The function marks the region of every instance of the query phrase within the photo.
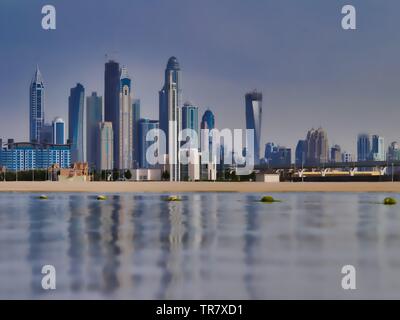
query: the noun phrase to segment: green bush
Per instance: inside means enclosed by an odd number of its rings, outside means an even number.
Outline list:
[[[383,203],[386,205],[395,205],[397,203],[396,199],[395,199],[391,197],[386,197],[388,198],[385,198]]]

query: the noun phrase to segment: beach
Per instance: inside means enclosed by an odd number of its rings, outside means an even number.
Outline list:
[[[400,182],[302,182],[294,183],[290,182],[276,183],[254,182],[52,182],[48,181],[44,182],[21,182],[0,182],[0,192],[77,192],[100,193],[122,193],[127,192],[138,193],[145,192],[168,193],[195,192],[242,192],[240,193],[283,192],[380,192],[395,193],[400,192]]]

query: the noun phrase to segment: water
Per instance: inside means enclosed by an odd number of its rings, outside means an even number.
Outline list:
[[[37,200],[38,194],[0,193],[0,298],[65,299],[69,298],[110,299],[233,299],[338,298],[342,299],[365,298],[400,298],[400,206],[384,206],[376,203],[385,198],[384,194],[298,193],[274,194],[284,202],[269,204],[258,203],[261,194],[218,193],[200,193],[182,194],[183,202],[165,202],[163,194],[126,194],[108,195],[108,201],[97,201],[95,194],[61,193],[49,194],[49,200]],[[57,290],[46,291],[41,288],[41,267],[48,264],[56,266]],[[346,291],[341,288],[341,267],[349,264],[354,265],[357,271],[356,282],[357,290]]]

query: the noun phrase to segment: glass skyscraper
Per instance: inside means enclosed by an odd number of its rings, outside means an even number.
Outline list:
[[[358,135],[357,140],[357,161],[367,161],[372,159],[371,155],[372,145],[372,139],[371,135],[363,133]]]
[[[84,106],[85,91],[82,84],[78,83],[75,87],[70,89],[69,104],[69,142],[71,145],[71,154],[72,162],[86,162],[86,114]]]
[[[114,144],[114,153],[113,158],[115,168],[119,162],[119,120],[119,107],[120,85],[120,70],[119,63],[111,60],[105,64],[105,74],[104,103],[104,121],[112,123]]]
[[[166,138],[166,152],[168,155],[170,181],[180,181],[179,151],[178,134],[180,130],[180,112],[182,91],[181,86],[181,71],[180,66],[176,57],[171,57],[168,61],[165,73],[165,80],[163,88],[159,91],[159,123],[160,129],[164,131]]]
[[[246,129],[254,129],[254,163],[258,164],[260,160],[260,140],[261,134],[262,112],[262,93],[256,92],[258,91],[254,91],[245,95],[246,113]],[[248,143],[252,143],[250,140]]]
[[[201,150],[205,150],[207,149],[207,145],[206,145],[208,142],[209,160],[212,160],[212,147],[213,149],[212,142],[212,135],[211,130],[215,129],[215,119],[214,115],[210,109],[207,109],[203,115],[202,118],[200,126],[202,130],[207,129],[209,130],[208,139],[204,141],[203,140],[202,133],[200,133],[200,138],[199,136],[201,146]]]
[[[40,135],[41,129],[44,123],[44,93],[45,93],[43,80],[39,69],[37,65],[37,67],[34,76],[31,82],[30,89],[30,114],[29,118],[30,124],[30,142],[40,142]]]
[[[196,148],[199,148],[200,137],[199,134],[198,112],[198,107],[191,104],[191,103],[187,102],[183,105],[182,110],[182,130],[189,129],[193,130],[196,132],[197,138],[197,144]],[[192,136],[191,135],[190,139],[193,144],[194,137]],[[189,147],[193,147],[195,146],[191,146]]]
[[[52,125],[53,133],[53,143],[55,144],[62,145],[66,143],[65,138],[65,123],[63,119],[59,117],[55,118]]]
[[[98,124],[99,136],[98,134],[99,140],[97,144],[99,147],[98,157],[96,166],[98,170],[113,170],[115,167],[113,161],[113,130],[111,122],[102,122]]]
[[[146,141],[146,136],[149,131],[153,129],[159,129],[159,122],[154,120],[144,119],[140,119],[139,124],[139,148],[140,152],[139,165],[140,168],[145,168],[149,169],[154,167],[155,166],[151,164],[147,161],[146,154],[147,148],[155,142],[150,141]]]
[[[86,118],[87,140],[87,161],[90,166],[95,165],[97,161],[98,155],[99,147],[97,143],[99,140],[99,123],[103,121],[103,106],[102,97],[98,96],[96,92],[92,92],[92,94],[86,98]]]

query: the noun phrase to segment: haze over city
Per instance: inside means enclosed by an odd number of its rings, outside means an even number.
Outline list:
[[[342,1],[320,2],[305,0],[300,4],[296,1],[167,1],[133,1],[123,0],[116,3],[108,1],[51,1],[57,10],[57,30],[45,31],[40,26],[42,1],[26,1],[24,7],[11,0],[3,0],[0,11],[1,71],[0,88],[2,119],[0,127],[0,136],[4,138],[12,137],[19,141],[28,140],[29,85],[37,63],[40,67],[46,87],[45,118],[50,122],[56,115],[67,119],[69,90],[79,82],[85,85],[87,96],[92,90],[104,95],[104,64],[106,54],[128,68],[132,79],[133,97],[141,99],[143,116],[158,119],[158,92],[161,88],[167,59],[173,55],[178,57],[182,70],[183,101],[188,100],[200,107],[200,114],[210,107],[215,115],[217,128],[245,128],[244,93],[255,88],[263,93],[262,146],[270,141],[295,149],[298,139],[303,139],[310,128],[322,126],[327,130],[330,145],[339,144],[344,150],[356,153],[356,135],[361,132],[375,133],[385,137],[386,147],[391,141],[400,139],[400,131],[395,119],[399,118],[400,48],[399,35],[392,31],[398,27],[397,14],[400,4],[394,1],[386,1],[384,8],[376,1],[351,1],[357,9],[357,31],[343,31],[340,26]]]

